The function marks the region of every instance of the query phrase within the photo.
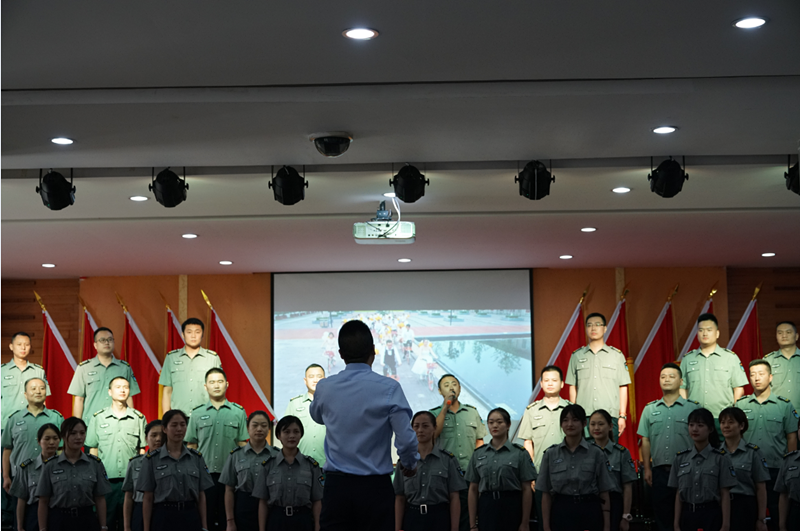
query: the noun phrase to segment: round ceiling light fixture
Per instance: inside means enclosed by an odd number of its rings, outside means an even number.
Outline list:
[[[132,196],[129,198],[131,201],[138,202],[143,202],[148,200],[149,199],[145,196]]]
[[[746,18],[739,19],[733,22],[734,26],[741,29],[753,29],[758,28],[767,23],[767,19],[760,17],[744,17]]]
[[[630,192],[631,190],[630,188],[622,186],[618,187],[616,187],[611,190],[613,193],[620,194],[625,194]]]
[[[776,253],[772,252],[766,252],[761,254],[762,257],[775,257],[776,255]]]
[[[597,229],[593,227],[583,227],[585,228],[581,228],[581,232],[587,233],[591,233],[596,231]]]
[[[356,40],[371,40],[379,36],[379,32],[376,30],[368,28],[351,28],[346,30],[342,33],[345,37]]]
[[[221,265],[228,266],[233,264],[233,262],[228,260],[223,260],[219,261],[220,266]]]
[[[654,133],[663,135],[664,134],[669,134],[675,132],[678,128],[674,126],[660,126],[653,129]]]
[[[45,263],[41,265],[43,266],[41,267],[46,268],[55,268],[56,266],[55,264],[49,263]]]
[[[198,237],[198,235],[197,234],[189,233],[184,233],[186,234],[182,234],[182,238],[187,239],[194,239]]]
[[[74,141],[72,139],[64,137],[56,137],[51,139],[51,142],[58,145],[69,145],[73,144]]]
[[[412,261],[412,259],[408,258],[402,258],[398,259],[398,262],[403,263],[408,263]]]
[[[559,258],[563,260],[568,260],[573,258],[573,256],[571,255],[566,254],[564,255],[560,255]]]

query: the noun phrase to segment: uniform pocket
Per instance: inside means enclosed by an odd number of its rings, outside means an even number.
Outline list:
[[[272,471],[266,479],[266,483],[269,494],[269,500],[273,502],[277,502],[281,497],[282,483],[282,479],[280,474],[273,472]]]
[[[650,433],[650,439],[654,438],[653,437],[661,434],[664,428],[664,420],[659,417],[650,421],[649,431]]]
[[[551,492],[561,491],[566,485],[568,480],[567,467],[566,463],[561,463],[550,468],[550,480],[552,487]]]
[[[170,369],[170,373],[171,379],[173,383],[180,382],[185,382],[187,377],[187,371],[182,367],[174,367]]]
[[[239,432],[239,423],[236,421],[227,421],[224,425],[223,430],[225,437],[233,440],[237,440]]]
[[[602,378],[607,379],[616,379],[617,373],[616,367],[612,366],[603,366],[601,372]]]
[[[765,423],[767,431],[770,435],[781,437],[783,434],[783,422],[781,418],[767,418],[767,422]]]
[[[720,497],[720,470],[713,468],[712,469],[706,470],[701,473],[701,481],[705,498],[709,500]]]
[[[692,484],[692,466],[685,466],[687,467],[680,468],[677,474],[678,489],[683,490],[687,490],[691,488]],[[685,497],[683,501],[687,501]]]
[[[726,382],[730,380],[730,373],[729,369],[723,368],[716,368],[713,372],[713,377],[715,381],[722,381]]]

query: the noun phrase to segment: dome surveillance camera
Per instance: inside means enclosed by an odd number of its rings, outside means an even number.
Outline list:
[[[336,158],[342,155],[348,150],[353,138],[350,133],[338,131],[340,132],[329,132],[313,134],[309,138],[314,144],[319,153],[326,157]]]

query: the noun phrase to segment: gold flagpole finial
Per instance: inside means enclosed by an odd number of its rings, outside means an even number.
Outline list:
[[[675,284],[677,285],[671,290],[670,294],[667,299],[667,302],[671,302],[672,298],[677,294],[679,288],[679,284]]]
[[[623,301],[625,300],[627,295],[629,292],[629,291],[626,287],[618,300]]]
[[[160,291],[159,294],[161,297],[164,303],[165,303],[166,309],[171,311],[170,305],[168,303],[166,299]]]
[[[718,290],[716,289],[712,289],[709,294],[707,300],[711,300],[715,294],[716,294]]]
[[[84,309],[82,310],[86,311],[86,305],[84,300],[79,295],[79,300],[80,306]]]
[[[37,301],[40,306],[42,310],[42,311],[46,311],[46,308],[43,302],[43,301],[37,292],[34,290],[33,292]]]
[[[756,300],[757,296],[761,289],[763,284],[763,282],[761,282],[756,288],[753,295],[751,300]]]
[[[579,304],[583,304],[583,303],[588,292],[590,288],[590,284],[584,291],[580,299]]]
[[[202,289],[201,292],[201,293],[210,310],[214,311],[213,310],[213,307],[208,297]]]
[[[116,292],[115,293],[116,297],[118,302],[122,308],[124,313],[128,313],[128,311],[120,295]]]

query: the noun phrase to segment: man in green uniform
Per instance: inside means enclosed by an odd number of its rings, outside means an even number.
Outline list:
[[[444,404],[430,410],[436,418],[436,425],[435,438],[438,442],[439,448],[454,454],[463,470],[467,469],[471,458],[476,448],[481,447],[484,443],[483,438],[488,434],[476,408],[468,404],[459,403],[459,398],[461,389],[459,380],[452,374],[445,374],[439,379],[438,386],[439,392],[444,398]],[[468,488],[459,492],[461,506],[460,531],[469,530],[468,494]]]
[[[324,369],[319,364],[312,364],[305,370],[304,382],[307,388],[307,392],[291,399],[286,409],[284,416],[291,415],[298,417],[303,424],[304,434],[298,446],[298,450],[305,455],[314,458],[322,467],[325,463],[324,445],[326,430],[325,426],[317,423],[310,417],[310,405],[313,400],[318,382],[325,377]],[[279,439],[275,437],[275,448],[281,448],[282,446]]]
[[[564,436],[560,426],[560,415],[563,408],[571,403],[560,397],[560,393],[563,388],[563,374],[560,368],[552,365],[543,368],[541,372],[541,388],[545,396],[540,400],[534,402],[527,407],[519,426],[518,437],[524,440],[524,446],[532,458],[537,471],[541,468],[542,457],[547,448],[562,441]],[[536,513],[540,531],[543,530],[543,518],[541,512],[541,503],[543,493],[535,489],[535,482],[531,482],[534,488]]]
[[[57,411],[46,408],[44,404],[46,397],[46,383],[41,378],[34,378],[27,381],[25,387],[25,394],[27,401],[27,408],[16,411],[9,417],[2,435],[2,458],[3,490],[7,493],[11,486],[12,480],[20,464],[28,459],[33,459],[41,453],[37,438],[37,432],[42,425],[50,423],[60,427],[64,417]],[[15,499],[11,507],[16,507]]]
[[[697,336],[700,347],[686,354],[681,364],[684,377],[680,392],[683,397],[695,402],[712,413],[717,424],[716,428],[719,432],[718,415],[724,409],[731,406],[744,395],[744,387],[748,382],[744,369],[738,356],[730,350],[719,347],[716,342],[719,337],[718,321],[713,314],[707,313],[699,316],[697,323]]]
[[[677,452],[692,447],[693,443],[688,431],[688,415],[698,407],[697,403],[686,400],[679,394],[682,381],[682,373],[678,364],[668,363],[662,367],[660,375],[660,384],[663,394],[662,399],[648,403],[642,411],[637,434],[642,437],[641,447],[645,480],[652,488],[652,504],[657,525],[659,531],[673,531],[674,519],[674,504],[676,489],[669,487],[668,482],[672,463]]]
[[[122,489],[129,459],[143,452],[146,445],[145,427],[146,419],[142,413],[128,406],[126,402],[130,393],[129,382],[123,377],[116,377],[110,382],[108,392],[112,400],[112,405],[94,413],[88,426],[85,446],[89,448],[92,455],[99,456],[105,468],[113,491],[105,495],[107,508],[107,524],[110,531],[121,531],[123,527],[123,513],[124,493]]]
[[[244,446],[248,438],[246,414],[243,407],[226,399],[228,383],[225,373],[221,368],[208,369],[205,379],[205,388],[210,399],[207,403],[199,405],[194,409],[188,425],[185,440],[189,448],[199,449],[203,457],[214,482],[214,486],[206,491],[207,511],[207,519],[210,531],[216,530],[223,531],[226,526],[226,515],[224,507],[224,499],[225,485],[218,481],[229,453],[238,446]]]
[[[777,326],[776,337],[779,346],[779,350],[767,354],[764,358],[770,363],[773,377],[772,392],[789,399],[792,403],[795,410],[800,409],[800,350],[797,346],[798,338],[799,337],[795,323],[788,321],[784,321]]]
[[[9,347],[13,355],[12,359],[0,367],[0,372],[2,380],[2,395],[0,399],[2,411],[0,430],[4,427],[9,416],[14,412],[27,407],[27,401],[25,397],[25,383],[32,378],[39,378],[45,382],[47,389],[46,394],[50,397],[50,391],[43,367],[27,361],[31,348],[30,336],[24,332],[17,332],[12,337]]]
[[[570,359],[565,382],[569,387],[569,398],[571,402],[582,406],[589,415],[599,409],[605,409],[612,417],[614,439],[617,440],[620,434],[624,432],[626,425],[628,401],[628,386],[631,382],[625,358],[621,351],[605,344],[604,337],[607,329],[605,317],[599,313],[591,313],[586,319],[586,332],[590,344],[573,352]]]
[[[221,361],[215,352],[201,347],[204,331],[204,323],[196,318],[188,318],[182,325],[182,329],[185,347],[170,352],[165,359],[158,383],[163,386],[162,397],[162,410],[178,409],[184,412],[187,416],[191,416],[193,410],[198,406],[206,403],[209,398],[204,384],[206,374],[211,368],[221,368]]]
[[[770,515],[777,515],[779,496],[774,490],[774,485],[785,454],[797,449],[797,424],[798,414],[787,398],[776,395],[769,385],[772,381],[771,364],[763,358],[750,362],[750,381],[755,393],[744,397],[735,404],[747,415],[749,427],[742,437],[749,443],[757,445],[769,469],[770,479],[767,483],[767,505]]]
[[[79,364],[68,389],[68,393],[74,396],[72,415],[83,419],[88,425],[91,420],[93,413],[111,405],[112,401],[108,393],[109,385],[113,378],[121,376],[131,382],[131,392],[128,398],[128,405],[132,407],[132,397],[140,392],[139,387],[129,363],[114,356],[114,337],[110,329],[103,327],[96,329],[94,335],[94,346],[97,352],[96,356]]]

